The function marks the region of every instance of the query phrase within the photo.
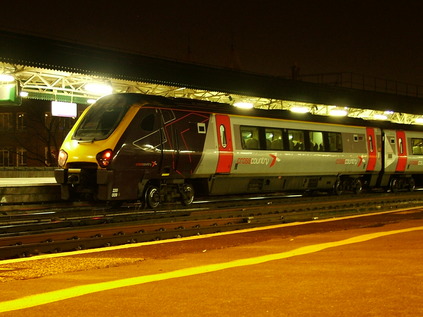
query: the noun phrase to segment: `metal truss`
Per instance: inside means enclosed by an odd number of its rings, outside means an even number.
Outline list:
[[[98,82],[107,83],[112,86],[114,92],[130,92],[162,96],[206,100],[216,102],[227,103],[232,105],[237,102],[244,102],[251,103],[255,108],[271,110],[276,109],[310,112],[315,115],[330,115],[332,110],[337,109],[337,105],[327,105],[307,103],[287,100],[281,100],[259,97],[246,96],[215,91],[211,91],[173,86],[168,86],[150,83],[129,81],[118,79],[87,75],[26,66],[9,64],[4,62],[0,62],[0,73],[12,74],[19,83],[21,91],[28,94],[27,98],[65,101],[81,103],[87,103],[100,97],[85,90],[84,86],[91,82]],[[403,113],[383,112],[369,109],[349,108],[342,108],[349,117],[362,118],[368,120],[383,120],[406,124],[418,124],[421,116]]]

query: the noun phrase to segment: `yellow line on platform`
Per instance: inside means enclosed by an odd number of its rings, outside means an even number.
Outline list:
[[[227,262],[183,269],[170,272],[150,275],[92,284],[78,286],[65,289],[38,294],[7,301],[0,302],[0,312],[6,312],[29,308],[85,295],[114,289],[170,279],[190,276],[246,266],[259,264],[271,261],[297,256],[309,254],[330,248],[368,241],[374,239],[386,236],[414,231],[423,230],[423,226],[404,229],[388,231],[362,235],[338,241],[318,244],[301,247],[297,249],[285,252],[256,257],[236,260]]]

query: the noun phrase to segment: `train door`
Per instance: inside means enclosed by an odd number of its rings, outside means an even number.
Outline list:
[[[227,115],[216,115],[216,123],[218,144],[218,148],[219,152],[217,168],[216,169],[216,173],[230,173],[232,165],[233,159],[233,148],[231,128],[230,121],[230,117]]]
[[[161,176],[171,176],[171,174],[175,172],[176,166],[179,161],[179,145],[176,127],[171,123],[176,121],[175,113],[171,110],[160,109],[161,119],[161,137],[162,163],[160,166],[160,170]]]
[[[368,162],[366,171],[374,171],[375,169],[376,164],[377,160],[377,150],[375,133],[375,129],[367,127],[366,129],[366,133],[368,152]]]
[[[396,172],[404,172],[407,164],[407,154],[406,141],[405,132],[403,131],[396,131],[397,145],[397,153],[398,159],[396,167]]]
[[[135,161],[135,166],[144,169],[147,176],[151,178],[156,177],[162,167],[162,145],[161,120],[156,108],[144,108],[139,111],[128,133],[128,141],[132,141],[133,146],[139,151],[132,153],[128,151],[128,157]],[[131,166],[128,161],[128,166]]]

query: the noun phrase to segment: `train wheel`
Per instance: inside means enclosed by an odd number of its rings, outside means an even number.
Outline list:
[[[401,186],[400,182],[398,178],[393,178],[390,183],[390,187],[391,191],[395,193],[399,191],[401,187]]]
[[[362,193],[363,189],[363,185],[361,179],[358,178],[353,181],[353,190],[355,194],[359,194]]]
[[[192,203],[194,199],[194,191],[193,187],[189,184],[184,184],[182,187],[181,193],[182,199],[182,204],[186,206],[192,204]]]
[[[154,186],[149,186],[146,191],[145,196],[145,202],[148,208],[154,209],[158,207],[160,203],[160,195],[158,187]]]
[[[415,187],[416,187],[415,184],[414,178],[411,177],[408,182],[408,187],[409,191],[414,191]]]
[[[339,178],[335,183],[333,188],[334,192],[336,195],[340,195],[342,194],[344,190],[342,181]]]

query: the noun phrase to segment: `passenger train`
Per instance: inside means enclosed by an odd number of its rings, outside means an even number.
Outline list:
[[[365,189],[382,188],[386,190],[412,190],[423,178],[423,131],[417,127],[347,118],[342,119],[306,114],[297,115],[281,110],[240,110],[227,104],[179,98],[169,98],[126,93],[109,95],[100,99],[83,113],[65,139],[58,158],[59,168],[55,170],[55,179],[61,186],[61,197],[66,200],[86,198],[119,204],[125,201],[141,201],[151,208],[156,208],[160,203],[178,200],[187,206],[193,202],[194,193],[201,195],[218,195],[296,191],[332,191],[338,194],[346,191],[360,193]]]

